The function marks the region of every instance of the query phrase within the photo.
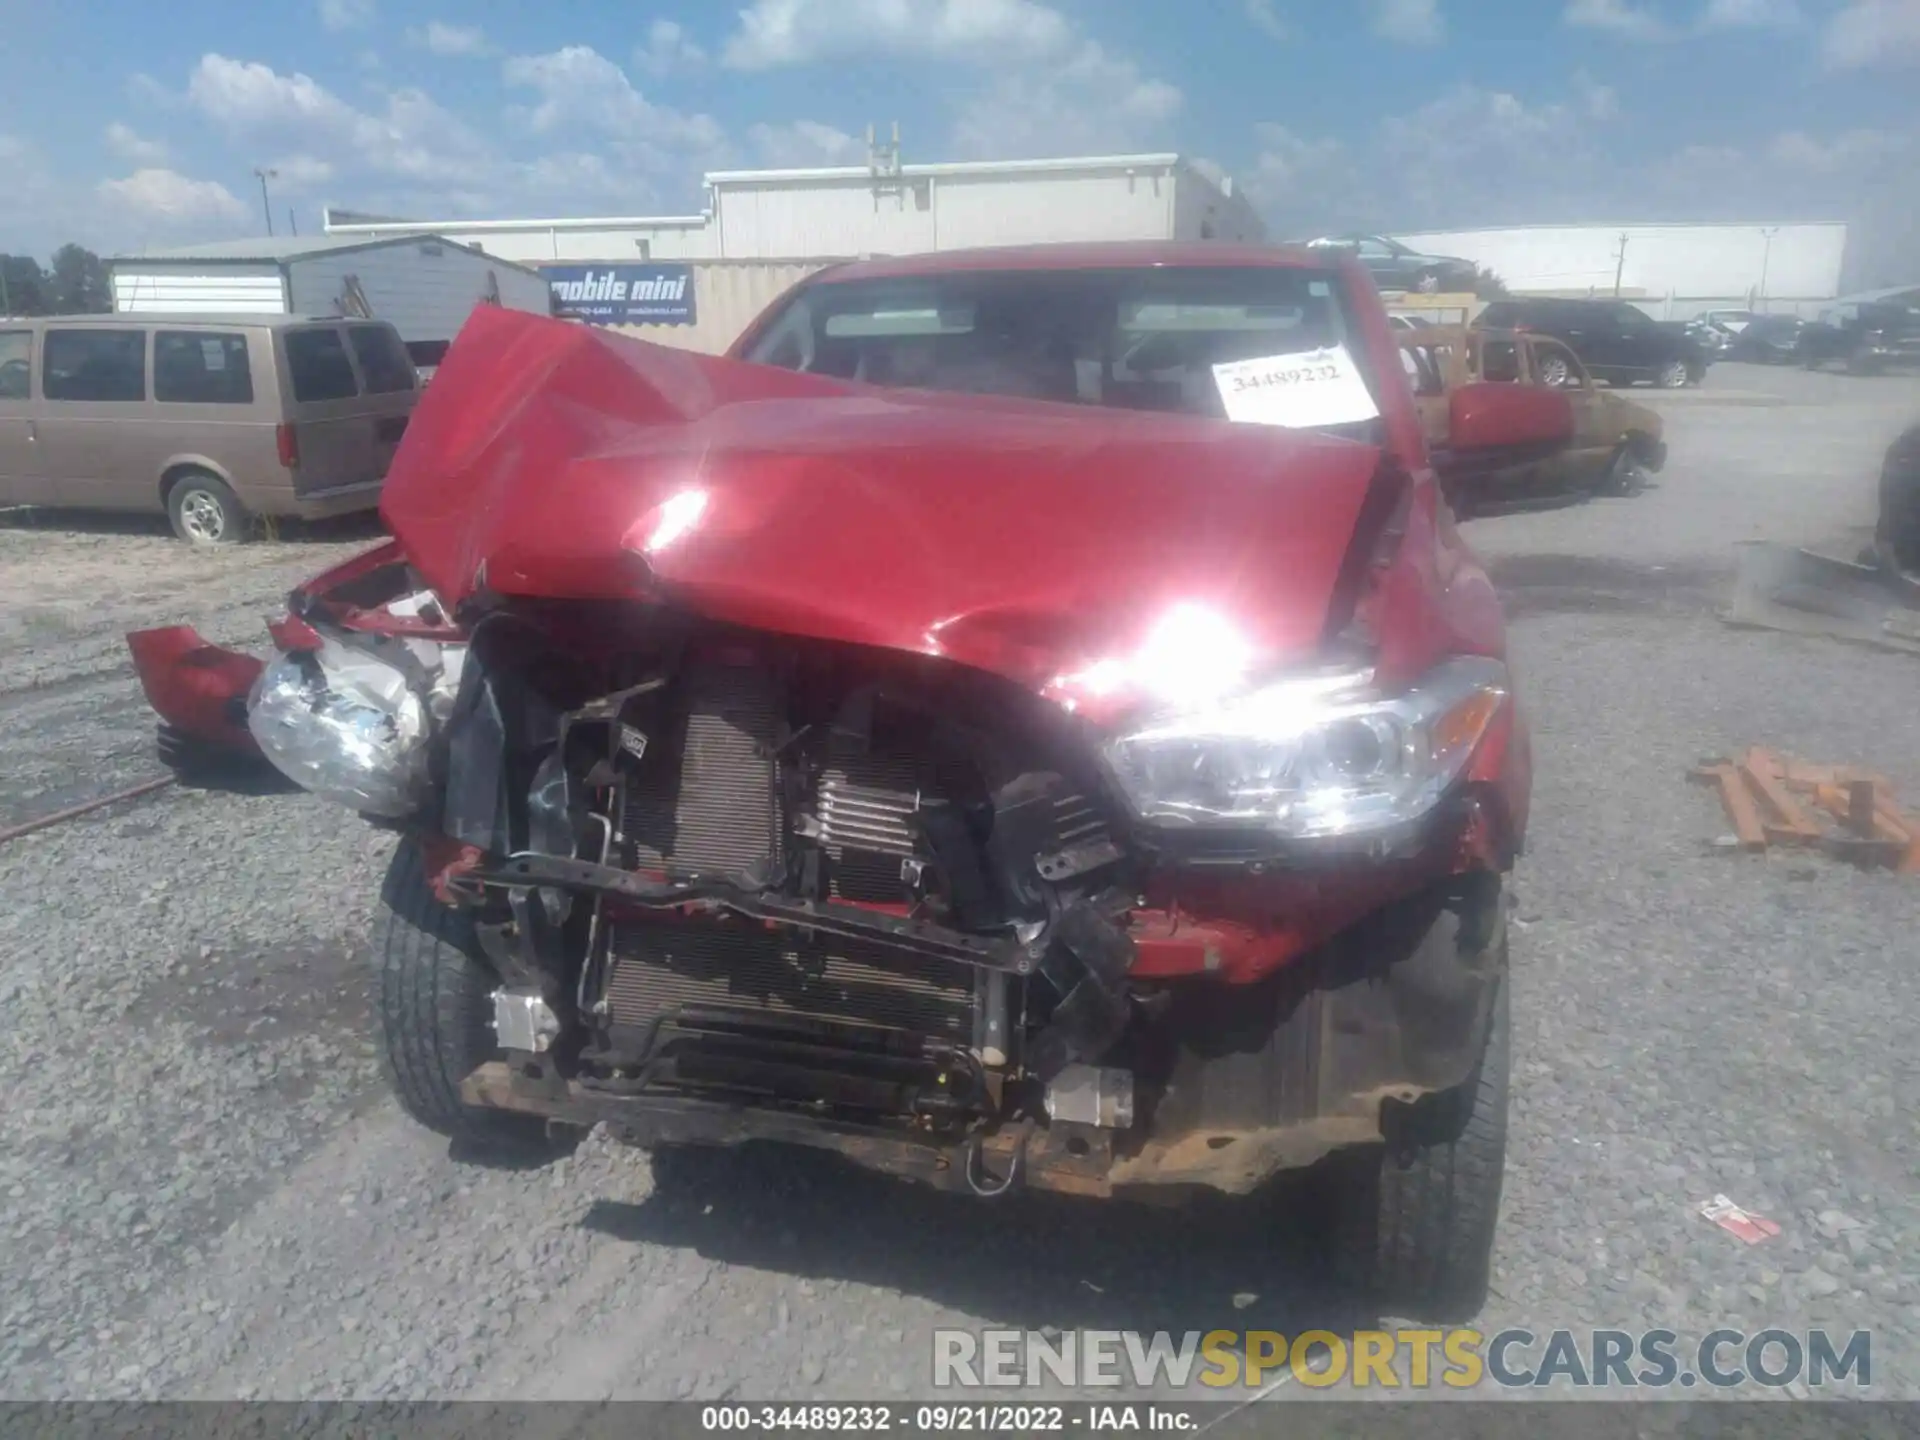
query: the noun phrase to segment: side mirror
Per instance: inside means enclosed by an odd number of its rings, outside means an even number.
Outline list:
[[[1492,451],[1516,460],[1549,456],[1570,444],[1575,434],[1575,421],[1571,401],[1561,391],[1540,386],[1479,382],[1458,387],[1450,393],[1448,448],[1457,454],[1485,455]]]

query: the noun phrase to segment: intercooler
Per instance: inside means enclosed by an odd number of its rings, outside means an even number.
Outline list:
[[[825,937],[731,919],[663,915],[609,926],[604,1017],[615,1032],[650,1031],[658,1021],[691,1008],[821,1019],[970,1043],[973,1025],[975,971],[963,963],[913,954],[883,944]],[[633,867],[746,873],[778,858],[784,825],[774,750],[781,736],[782,696],[776,678],[760,666],[707,664],[683,673],[673,731],[651,744],[628,794],[621,826]],[[820,842],[831,860],[834,897],[880,902],[902,899],[902,867],[916,864],[908,817],[917,806],[946,803],[932,788],[946,778],[923,756],[863,752],[835,737],[816,798]]]

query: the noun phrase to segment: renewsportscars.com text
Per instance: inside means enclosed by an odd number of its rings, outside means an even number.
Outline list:
[[[1797,1383],[1812,1388],[1844,1384],[1860,1390],[1872,1386],[1871,1332],[1717,1330],[1686,1343],[1674,1331],[1560,1330],[1542,1334],[1520,1328],[1489,1333],[1458,1328],[1358,1332],[1347,1336],[1314,1329],[1290,1336],[1272,1331],[1155,1332],[1086,1331],[1047,1334],[1017,1330],[935,1330],[933,1338],[933,1385],[960,1389],[1040,1386],[1233,1389],[1266,1387],[1284,1378],[1311,1388],[1472,1389],[1488,1382],[1500,1388],[1783,1388]]]

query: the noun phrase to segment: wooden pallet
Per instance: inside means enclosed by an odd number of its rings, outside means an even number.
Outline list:
[[[1884,777],[1849,767],[1808,764],[1753,747],[1738,759],[1708,759],[1689,773],[1693,782],[1716,787],[1741,849],[1759,852],[1778,845],[1817,848],[1866,868],[1884,868],[1920,875],[1920,822],[1899,808],[1892,786]]]

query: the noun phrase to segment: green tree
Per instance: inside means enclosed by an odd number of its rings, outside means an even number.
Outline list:
[[[1511,292],[1505,282],[1494,271],[1478,266],[1474,287],[1475,298],[1488,301],[1509,297]]]
[[[111,313],[113,306],[110,278],[105,264],[95,253],[70,242],[54,252],[49,273],[51,312],[57,314]]]
[[[50,286],[48,278],[33,257],[0,253],[0,315],[29,316],[50,313]]]

